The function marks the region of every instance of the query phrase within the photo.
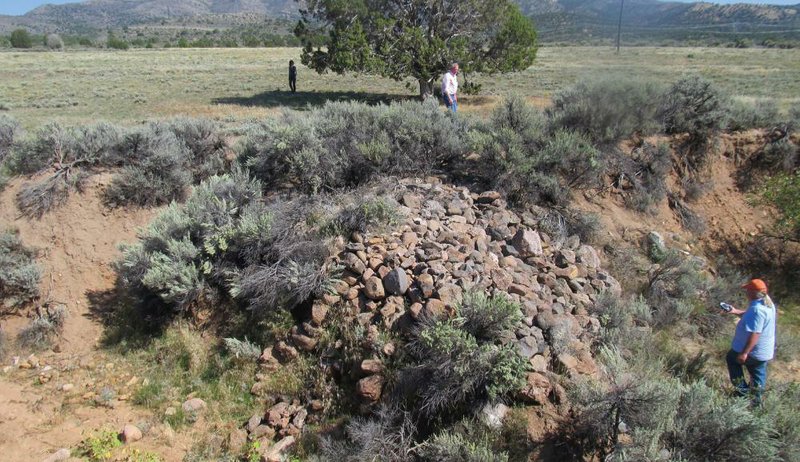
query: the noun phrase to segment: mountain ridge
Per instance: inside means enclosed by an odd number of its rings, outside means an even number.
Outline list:
[[[204,17],[212,18],[217,15],[248,15],[255,24],[261,18],[297,19],[301,4],[294,0],[90,0],[85,2],[56,5],[43,5],[22,16],[0,16],[0,31],[18,27],[27,27],[37,32],[71,32],[153,24],[168,20]],[[655,36],[669,36],[671,31],[687,36],[715,34],[723,36],[734,34],[769,34],[778,31],[783,35],[800,36],[800,4],[789,6],[754,4],[723,5],[708,3],[687,3],[653,0],[629,0],[624,3],[623,32],[628,35],[642,36],[650,32]],[[516,0],[524,13],[533,18],[538,27],[541,41],[574,41],[615,37],[620,5],[619,0]]]

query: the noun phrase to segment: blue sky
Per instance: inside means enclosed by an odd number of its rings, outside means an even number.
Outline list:
[[[48,3],[53,4],[74,3],[80,0],[0,0],[0,14],[21,15],[40,5]],[[773,0],[769,1],[744,1],[743,3],[763,3],[783,5],[792,5],[800,3],[800,0]],[[742,3],[742,0],[718,0],[714,3],[721,3],[725,4],[736,3]],[[678,1],[690,2],[694,0],[675,0]]]

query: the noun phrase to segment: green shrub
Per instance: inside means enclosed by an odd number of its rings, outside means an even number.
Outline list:
[[[16,308],[28,303],[39,296],[39,283],[41,275],[41,270],[35,261],[36,252],[25,247],[22,243],[17,232],[9,231],[3,231],[0,235],[0,268],[4,269],[0,273],[0,297],[3,309]]]
[[[667,134],[679,134],[686,133],[693,137],[708,137],[709,133],[724,126],[725,115],[724,98],[720,90],[710,81],[696,75],[683,77],[674,83],[671,88],[666,91],[660,111],[660,115],[664,123],[664,129]]]
[[[177,119],[164,123],[155,123],[146,128],[127,135],[119,143],[114,164],[125,166],[122,172],[116,176],[105,192],[107,202],[117,205],[133,204],[143,206],[159,205],[184,198],[187,187],[223,171],[225,167],[224,153],[227,146],[217,126],[212,122],[201,119]]]
[[[649,274],[649,285],[646,299],[653,310],[653,325],[660,327],[668,326],[687,319],[694,309],[694,304],[698,302],[708,286],[708,280],[702,275],[698,260],[677,251],[669,251],[656,269]]]
[[[380,406],[372,418],[355,417],[346,425],[344,439],[323,438],[320,442],[320,452],[324,460],[339,460],[345,462],[358,462],[368,460],[374,460],[404,462],[410,462],[415,460],[412,451],[417,430],[409,413],[394,407]]]
[[[19,144],[8,158],[6,165],[9,171],[14,174],[33,174],[50,168],[54,173],[39,182],[25,185],[18,194],[16,200],[18,208],[28,217],[40,217],[53,208],[65,202],[72,191],[81,190],[84,180],[92,173],[95,168],[112,166],[118,155],[116,151],[122,133],[115,127],[104,123],[86,127],[68,128],[52,123],[39,130],[33,137]]]
[[[122,50],[127,50],[130,46],[128,42],[123,39],[116,37],[113,33],[109,33],[106,43],[106,45],[109,49]]]
[[[171,201],[183,199],[187,189],[192,183],[192,174],[188,163],[190,155],[188,148],[183,144],[171,133],[167,132],[147,138],[144,144],[137,153],[140,157],[134,165],[124,167],[120,173],[114,177],[104,192],[106,202],[113,205],[124,205],[133,204],[141,206],[153,206],[165,204]]]
[[[448,411],[448,418],[457,417],[465,412],[465,408],[484,402],[497,400],[522,386],[527,368],[527,363],[513,347],[480,341],[464,329],[464,319],[456,319],[444,321],[430,321],[418,329],[409,347],[414,359],[410,366],[401,371],[399,389],[401,393],[410,391],[416,409],[425,416],[432,417]]]
[[[225,347],[229,354],[241,361],[257,361],[261,355],[262,351],[260,347],[249,341],[245,337],[244,341],[233,338],[227,338],[223,339]]]
[[[629,207],[640,212],[655,212],[659,203],[666,197],[667,191],[666,178],[672,168],[671,152],[668,145],[664,144],[655,145],[645,142],[633,150],[630,156],[620,155],[608,156],[607,165],[607,171],[615,181],[615,186],[623,190],[625,203]]]
[[[742,131],[757,128],[771,128],[779,122],[778,106],[774,100],[768,99],[758,99],[754,101],[732,100],[727,107],[726,128],[732,131]]]
[[[457,315],[464,319],[462,328],[478,340],[484,342],[496,342],[500,340],[504,333],[512,332],[522,320],[522,314],[519,305],[507,299],[505,295],[498,294],[490,298],[485,293],[477,291],[467,291],[457,309]]]
[[[800,460],[800,386],[796,383],[789,383],[774,387],[765,396],[761,407],[758,411],[759,417],[769,422],[773,432],[772,436],[777,446],[778,459],[785,462]]]
[[[685,460],[726,461],[736,462],[754,460],[773,461],[777,460],[777,442],[774,438],[768,420],[760,417],[747,409],[748,401],[734,398],[724,398],[717,392],[702,382],[697,382],[684,390],[675,412],[674,425],[664,438],[673,457]]]
[[[796,238],[800,237],[800,171],[789,174],[780,174],[767,181],[762,191],[762,196],[765,201],[777,208],[780,214],[778,225],[780,232],[790,238]]]
[[[351,205],[345,206],[338,215],[331,220],[324,231],[327,235],[335,235],[350,236],[353,232],[364,233],[370,229],[375,229],[387,225],[395,224],[399,217],[396,202],[380,197],[360,197]]]
[[[576,414],[571,426],[577,446],[585,455],[596,453],[604,456],[621,449],[620,437],[623,426],[635,431],[654,431],[665,428],[669,428],[680,393],[679,385],[660,376],[657,370],[628,363],[615,349],[602,349],[601,355],[606,367],[606,371],[602,380],[586,380],[578,382],[575,387],[569,390],[572,401],[576,407]]]
[[[90,462],[103,462],[111,460],[114,454],[114,450],[123,444],[118,437],[117,433],[113,430],[109,429],[103,429],[95,432],[77,444],[76,451],[77,455],[85,458]]]
[[[14,119],[4,114],[0,114],[0,168],[9,155],[19,135],[20,128],[19,127],[19,123]]]
[[[764,165],[760,166],[775,169],[779,169],[788,172],[793,172],[798,165],[798,148],[787,136],[777,141],[768,143],[764,148],[761,157]]]
[[[422,175],[442,167],[464,152],[463,137],[464,127],[462,123],[439,110],[435,104],[407,102],[383,106],[369,106],[358,103],[328,103],[323,107],[306,113],[286,112],[282,118],[265,122],[250,134],[242,145],[240,159],[266,184],[293,184],[308,192],[316,193],[323,190],[363,184],[378,175]]]
[[[20,48],[25,49],[33,47],[33,39],[27,30],[23,29],[15,29],[10,35],[10,43],[13,48]]]
[[[478,127],[469,134],[472,149],[482,155],[481,164],[478,173],[490,187],[504,193],[511,203],[520,205],[544,203],[562,205],[568,201],[570,188],[582,188],[596,184],[601,165],[599,153],[582,134],[558,129],[552,136],[545,136],[543,115],[518,98],[511,98],[500,105],[493,114],[490,123]]]
[[[46,38],[46,45],[49,49],[54,50],[63,50],[64,46],[64,42],[62,38],[57,34],[48,34]]]
[[[657,120],[658,102],[663,90],[659,86],[652,82],[614,77],[606,77],[599,79],[584,80],[569,88],[561,91],[554,96],[552,108],[548,111],[552,118],[552,122],[555,127],[582,133],[596,143],[612,143],[635,134],[643,136],[655,133],[660,128]]]
[[[423,459],[440,462],[508,462],[509,459],[507,454],[502,452],[498,453],[491,447],[485,439],[478,439],[470,438],[459,433],[453,433],[446,431],[437,434],[425,442],[421,449],[420,454]]]

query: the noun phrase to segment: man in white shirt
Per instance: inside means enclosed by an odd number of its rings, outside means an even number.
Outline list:
[[[453,63],[449,71],[444,74],[442,81],[442,97],[446,106],[454,113],[457,112],[457,97],[458,83],[457,76],[459,69],[458,63]]]

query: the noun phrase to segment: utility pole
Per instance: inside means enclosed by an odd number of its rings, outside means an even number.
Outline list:
[[[620,11],[618,26],[618,32],[616,44],[616,51],[618,55],[620,52],[621,33],[622,19],[624,4],[624,0],[621,0]]]

